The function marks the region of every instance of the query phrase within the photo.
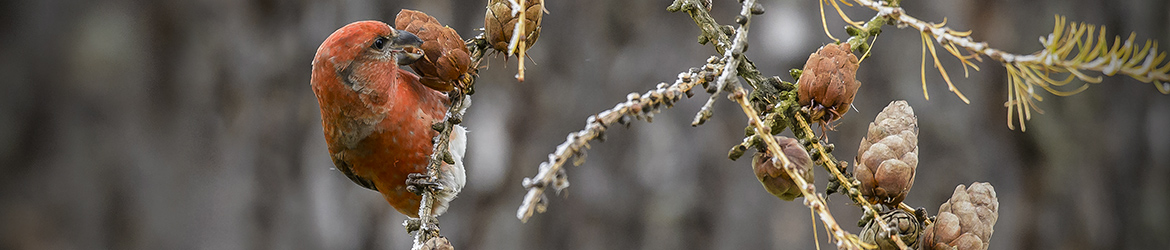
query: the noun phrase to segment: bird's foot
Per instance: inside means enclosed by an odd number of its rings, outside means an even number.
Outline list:
[[[445,188],[437,181],[432,181],[430,176],[426,174],[420,173],[412,173],[408,174],[406,182],[407,190],[418,195],[422,195],[423,192],[429,190],[433,192],[441,191]]]

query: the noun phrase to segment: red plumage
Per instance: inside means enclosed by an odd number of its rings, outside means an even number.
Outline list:
[[[446,95],[424,86],[414,74],[399,68],[399,57],[410,56],[411,45],[416,49],[420,42],[410,33],[394,29],[384,23],[376,21],[360,21],[342,27],[327,38],[318,49],[312,67],[311,85],[319,103],[322,117],[322,127],[331,157],[337,169],[357,184],[379,191],[390,204],[401,213],[413,217],[417,214],[421,197],[406,190],[407,176],[412,173],[425,173],[432,147],[432,138],[438,134],[430,126],[442,120],[450,103]],[[447,191],[459,192],[463,184],[462,164],[458,163],[458,187],[445,187]],[[441,201],[437,214],[444,211],[449,200]],[[399,44],[411,37],[416,44]],[[462,149],[460,145],[457,159],[461,161]],[[444,165],[444,170],[452,171],[451,166]]]

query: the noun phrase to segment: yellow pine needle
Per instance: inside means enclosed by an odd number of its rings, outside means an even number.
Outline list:
[[[1088,84],[1083,84],[1079,87],[1071,91],[1062,91],[1052,88],[1052,85],[1059,86],[1064,84],[1059,81],[1055,81],[1049,78],[1047,73],[1042,74],[1038,72],[1036,68],[1030,65],[1026,67],[1020,67],[1019,71],[1024,79],[1026,84],[1031,85],[1037,85],[1049,92],[1059,96],[1071,96],[1087,89]],[[1042,98],[1036,98],[1034,99],[1042,100]],[[1034,95],[1036,93],[1029,93]],[[1071,80],[1071,76],[1070,78],[1067,80]],[[1038,95],[1034,97],[1039,97]]]
[[[1079,41],[1079,38],[1083,31],[1077,28],[1075,23],[1069,26],[1069,30],[1077,29],[1077,32],[1070,32],[1059,40],[1054,42],[1054,45],[1062,45],[1060,46],[1053,46],[1054,49],[1050,51],[1059,58],[1063,58],[1072,51],[1071,50],[1078,44],[1067,41]]]
[[[1036,65],[1029,65],[1029,69],[1037,71],[1044,70],[1045,74],[1036,74],[1045,82],[1054,86],[1061,86],[1065,85],[1073,80],[1077,76],[1074,74],[1070,74],[1063,80],[1055,80],[1050,78],[1049,75],[1050,69],[1042,66]]]
[[[974,68],[977,72],[981,69],[977,66],[968,59],[974,58],[979,59],[977,54],[966,55],[962,55],[958,50],[953,43],[948,43],[942,46],[954,56],[961,61],[964,71],[964,78],[969,77],[969,72],[968,67]]]
[[[1165,63],[1167,64],[1163,64],[1163,66],[1153,70],[1151,71],[1161,73],[1162,75],[1166,75],[1170,70],[1170,63]],[[1153,62],[1151,62],[1151,67],[1156,67],[1156,65],[1161,63],[1162,60],[1166,58],[1166,52],[1161,52],[1159,56],[1155,58]]]
[[[832,35],[831,34],[827,28],[827,22],[825,17],[824,8],[824,2],[827,0],[819,0],[818,3],[820,10],[821,19],[822,25],[823,30],[827,36],[835,42],[839,42],[839,39],[836,38]],[[831,1],[833,0],[828,0]]]
[[[926,41],[925,32],[924,34],[924,40],[933,58],[935,67],[940,73],[947,84],[950,91],[956,94],[965,104],[970,104],[970,101],[955,87],[953,83],[950,79],[945,69],[939,60],[934,45],[934,43]]]
[[[940,29],[944,28],[948,20],[945,16],[943,20],[941,23],[936,24],[932,23],[928,24],[932,29]]]
[[[1089,48],[1093,47],[1093,35],[1095,30],[1095,26],[1088,25],[1086,33],[1089,34],[1083,42],[1079,39],[1077,39],[1078,51],[1082,52],[1089,51],[1088,47]],[[1079,63],[1089,61],[1092,57],[1093,53],[1092,52],[1088,53],[1081,53],[1072,60]]]
[[[1063,31],[1062,27],[1063,29],[1066,20],[1065,17],[1058,15],[1054,15],[1055,23],[1054,28],[1052,34],[1061,34]]]
[[[1005,105],[1008,109],[1008,125],[1009,129],[1014,129],[1011,118],[1015,115],[1021,127],[1021,131],[1026,131],[1025,121],[1030,119],[1032,110],[1036,110],[1037,112],[1042,114],[1044,112],[1032,103],[1033,98],[1040,97],[1028,91],[1029,85],[1025,82],[1020,73],[1014,65],[1004,63],[1004,67],[1007,69],[1009,77],[1009,101],[1005,102]]]
[[[1097,46],[1088,54],[1093,58],[1095,58],[1107,55],[1107,51],[1106,51],[1108,47],[1106,37],[1106,28],[1101,26],[1097,40]]]
[[[1135,51],[1130,58],[1129,62],[1122,65],[1123,68],[1134,68],[1140,63],[1144,62],[1147,54],[1149,54],[1152,45],[1151,40],[1147,39],[1144,47],[1140,50],[1133,50]],[[1145,72],[1140,72],[1143,73]]]
[[[921,49],[920,75],[921,83],[925,99],[929,101],[929,95],[927,89],[925,75],[925,66],[926,44],[928,43],[927,38],[925,33],[920,33],[922,42]]]
[[[817,222],[815,218],[815,210],[811,207],[809,208],[810,212],[810,219],[811,217],[813,223],[811,223],[813,228],[812,232],[814,233],[814,239],[815,245],[817,250],[821,250],[819,243],[819,233],[817,230]]]
[[[829,1],[837,11],[842,20],[851,25],[857,28],[862,28],[863,22],[859,21],[853,21],[845,14],[841,8],[837,3],[838,0],[826,0]],[[852,4],[850,4],[841,0],[841,2],[848,6],[852,7]]]
[[[1144,48],[1137,54],[1133,58],[1130,64],[1126,64],[1124,68],[1132,68],[1134,69],[1133,73],[1138,74],[1144,74],[1148,73],[1152,63],[1155,59],[1157,47],[1156,43],[1153,43],[1152,40],[1147,39]],[[1141,66],[1137,67],[1137,62],[1141,62]]]
[[[1021,127],[1021,131],[1026,131],[1023,114],[1024,114],[1023,108],[1026,104],[1023,103],[1017,93],[1018,83],[1018,78],[1012,71],[1012,65],[1004,64],[1005,68],[1007,68],[1009,72],[1009,82],[1008,95],[1009,99],[1004,106],[1008,108],[1007,121],[1008,129],[1014,129],[1013,120],[1013,116],[1017,116],[1019,118],[1018,122]]]
[[[1098,76],[1095,77],[1089,76],[1083,73],[1079,70],[1074,68],[1068,68],[1069,72],[1074,75],[1080,80],[1092,83],[1099,83],[1102,81],[1102,77]]]
[[[964,37],[968,36],[973,33],[972,32],[971,30],[961,32],[952,30],[947,30],[947,34],[948,33],[952,35],[960,37]]]

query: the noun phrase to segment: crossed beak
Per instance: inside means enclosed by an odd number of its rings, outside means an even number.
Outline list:
[[[423,52],[420,47],[423,42],[416,35],[404,30],[396,30],[397,35],[391,42],[393,50],[395,53],[395,57],[399,65],[407,65],[413,63],[423,56]]]

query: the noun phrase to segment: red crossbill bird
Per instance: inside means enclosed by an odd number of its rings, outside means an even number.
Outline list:
[[[380,21],[360,21],[346,25],[333,33],[319,46],[312,64],[311,84],[320,106],[323,131],[331,157],[337,170],[360,186],[378,191],[397,211],[414,218],[419,210],[421,196],[408,190],[408,178],[416,185],[438,185],[437,202],[433,214],[438,215],[445,211],[449,202],[465,185],[465,175],[462,163],[466,142],[466,129],[456,125],[451,135],[450,152],[455,164],[442,164],[435,183],[420,183],[418,176],[426,173],[433,144],[432,139],[438,134],[431,125],[443,120],[451,101],[444,93],[428,88],[421,83],[418,76],[398,67],[413,62],[422,56],[418,48],[422,41],[412,33],[394,29]]]
[[[423,42],[421,47],[424,52],[423,57],[413,63],[409,64],[412,69],[421,76],[420,80],[424,85],[440,91],[451,91],[456,87],[466,89],[471,80],[471,62],[470,53],[459,34],[454,29],[443,25],[434,18],[422,12],[411,10],[401,10],[396,17],[395,28],[416,34]]]

